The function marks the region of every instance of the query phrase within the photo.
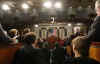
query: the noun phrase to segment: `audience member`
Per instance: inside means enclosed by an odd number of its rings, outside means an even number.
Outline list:
[[[88,43],[91,41],[88,41],[86,36],[80,36],[76,37],[76,38],[72,40],[72,45],[73,51],[75,55],[75,58],[71,60],[71,63],[69,64],[100,64],[100,63],[93,59],[89,57],[89,49],[90,45]],[[67,64],[67,63],[66,62],[66,64]]]
[[[95,8],[97,15],[92,25],[91,24],[91,29],[89,31],[87,37],[88,35],[88,40],[90,40],[92,42],[100,42],[100,38],[99,40],[100,36],[100,0],[97,0],[95,4]]]
[[[25,28],[22,33],[20,37],[20,42],[21,42],[25,41],[23,39],[25,34],[31,32],[30,28]]]
[[[44,40],[40,38],[41,39],[36,40],[38,41],[38,44],[39,48],[43,48],[43,44],[45,43]]]
[[[58,46],[57,37],[56,37],[52,35],[48,37],[47,42],[44,43],[43,47],[46,48],[53,48]]]
[[[64,38],[58,38],[57,41],[60,47],[63,47],[65,42]]]
[[[23,32],[23,34],[25,34],[31,32],[30,28],[25,28]]]
[[[44,54],[42,54],[42,50],[41,49],[37,47],[36,37],[34,33],[32,32],[28,32],[30,33],[26,33],[24,36],[24,45],[21,49],[17,51],[15,56],[14,59],[13,64],[47,64],[44,57]]]
[[[44,48],[44,51],[45,57],[49,63],[50,64],[64,64],[65,56],[66,55],[67,57],[66,50],[66,49],[62,47],[59,47],[56,41],[57,41],[57,38],[56,37],[52,35],[53,36],[48,37],[48,44],[47,42],[48,46],[47,44],[46,48]]]

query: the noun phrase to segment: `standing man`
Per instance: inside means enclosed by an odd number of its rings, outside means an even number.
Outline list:
[[[64,64],[65,58],[69,57],[68,56],[67,51],[66,53],[66,48],[64,47],[60,47],[56,41],[57,41],[57,37],[56,37],[53,35],[52,35],[48,37],[48,40],[46,44],[45,43],[45,48],[42,50],[44,50],[44,54],[46,59],[48,63],[49,64]]]
[[[88,39],[92,42],[100,42],[100,0],[97,0],[95,4],[95,8],[97,15],[92,25],[91,26],[91,30],[89,30],[88,35]]]

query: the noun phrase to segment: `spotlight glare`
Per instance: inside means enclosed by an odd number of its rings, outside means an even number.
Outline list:
[[[35,27],[39,27],[40,26],[36,24]]]
[[[70,24],[69,22],[68,26],[72,26],[71,22]]]
[[[62,6],[61,2],[56,2],[55,4],[55,8],[62,8]]]
[[[6,11],[10,10],[10,9],[9,5],[5,4],[3,4],[1,8]]]
[[[42,5],[47,8],[51,8],[52,7],[52,3],[50,2],[46,2]]]
[[[29,5],[25,3],[23,3],[22,6],[22,8],[27,10],[28,8],[29,10]]]
[[[77,23],[78,26],[79,24],[79,26],[83,24],[81,23]]]

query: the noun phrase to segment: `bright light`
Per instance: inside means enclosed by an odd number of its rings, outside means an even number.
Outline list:
[[[54,7],[57,8],[62,8],[62,6],[61,2],[56,2],[58,3],[55,3]]]
[[[70,24],[69,22],[68,26],[72,26],[71,22]]]
[[[6,11],[10,10],[11,8],[10,9],[9,5],[5,4],[3,4],[1,8]]]
[[[77,25],[82,25],[82,23],[77,23]]]
[[[52,3],[48,1],[49,2],[46,2],[42,5],[47,8],[51,8],[52,7]]]
[[[25,3],[23,3],[22,6],[22,8],[27,10],[28,8],[29,10],[29,5]]]
[[[35,27],[39,27],[40,26],[36,24]]]
[[[74,33],[80,32],[80,27],[79,26],[75,26],[74,29]]]

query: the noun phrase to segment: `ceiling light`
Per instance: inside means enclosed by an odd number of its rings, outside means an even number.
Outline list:
[[[62,8],[62,6],[61,2],[56,2],[54,6],[56,8]]]
[[[6,11],[7,11],[11,9],[8,4],[3,4],[1,8]]]
[[[82,23],[77,23],[77,25],[82,25]]]
[[[69,22],[68,26],[72,26],[71,22],[70,24]]]
[[[48,1],[49,2],[46,2],[42,5],[47,8],[51,8],[52,7],[52,3]]]
[[[39,27],[40,26],[36,24],[35,27]]]
[[[22,8],[26,10],[29,9],[29,5],[27,3],[23,3],[22,6]]]

